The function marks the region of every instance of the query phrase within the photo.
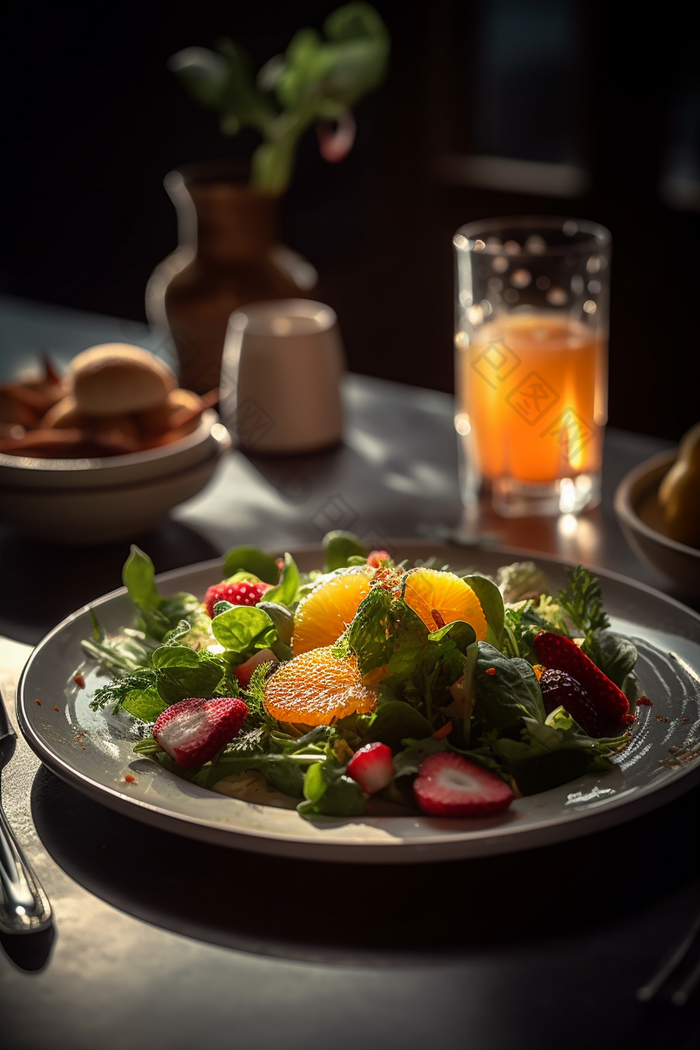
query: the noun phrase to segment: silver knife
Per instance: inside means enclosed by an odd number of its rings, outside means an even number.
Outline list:
[[[51,907],[47,895],[18,843],[4,813],[0,796],[0,931],[11,933],[37,932],[49,926],[52,921]],[[15,747],[15,733],[9,722],[3,698],[0,692],[0,771],[10,761]]]

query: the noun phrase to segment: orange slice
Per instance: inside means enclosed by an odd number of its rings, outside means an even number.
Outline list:
[[[353,713],[365,713],[373,710],[376,703],[376,692],[363,685],[356,659],[351,655],[339,658],[333,656],[332,647],[328,646],[303,653],[282,665],[272,674],[265,684],[264,703],[268,714],[281,721],[307,725],[328,725]]]
[[[296,610],[292,646],[294,654],[298,655],[317,648],[332,645],[340,636],[352,620],[361,602],[368,593],[373,570],[362,566],[347,569],[322,579],[301,601]]]
[[[447,571],[421,567],[409,571],[405,577],[403,598],[423,622],[430,631],[436,631],[445,624],[460,620],[470,623],[474,629],[478,640],[485,640],[487,629],[486,620],[481,606],[473,589],[459,577]]]

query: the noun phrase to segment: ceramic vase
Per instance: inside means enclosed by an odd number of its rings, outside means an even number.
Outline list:
[[[155,268],[148,282],[146,292],[146,311],[150,326],[168,336],[174,349],[180,385],[202,395],[218,387],[222,353],[230,313],[247,303],[267,300],[312,297],[319,276],[307,260],[279,241],[279,198],[251,188],[234,165],[223,162],[188,166],[171,171],[164,180],[165,188],[177,211],[178,247]]]

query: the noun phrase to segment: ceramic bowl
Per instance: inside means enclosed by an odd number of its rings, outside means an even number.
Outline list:
[[[157,479],[204,462],[212,453],[217,445],[217,426],[221,427],[218,415],[209,408],[202,415],[196,428],[189,434],[169,444],[132,453],[101,458],[93,457],[51,459],[0,453],[0,491],[6,486],[13,488],[51,489],[108,487]]]
[[[619,484],[615,492],[614,503],[615,511],[622,530],[629,544],[641,559],[688,590],[700,593],[700,550],[680,543],[664,535],[664,517],[658,498],[659,484],[676,459],[677,451],[672,450],[657,455],[630,471]]]
[[[133,538],[155,527],[171,509],[198,494],[210,480],[223,455],[231,446],[231,437],[212,410],[204,414],[196,431],[181,440],[157,449],[100,459],[38,459],[0,454],[0,523],[42,540],[74,546],[92,545]]]

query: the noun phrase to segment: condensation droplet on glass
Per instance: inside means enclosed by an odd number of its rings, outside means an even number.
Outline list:
[[[486,239],[486,245],[490,251],[495,251],[501,249],[501,240],[496,236],[492,235]]]
[[[483,311],[484,317],[490,316],[493,311],[493,307],[490,301],[484,298],[481,302],[481,306]]]
[[[504,273],[508,270],[509,266],[509,262],[504,256],[498,256],[493,259],[492,266],[493,270],[498,273]]]
[[[565,236],[570,237],[575,235],[578,231],[578,224],[573,220],[567,220],[563,223],[562,230]]]
[[[503,297],[508,303],[513,304],[519,301],[519,294],[514,288],[509,288],[505,290]]]
[[[547,275],[542,275],[537,278],[535,283],[537,288],[542,291],[543,291],[549,288],[551,284],[551,280]]]
[[[598,273],[601,268],[601,258],[598,256],[592,256],[588,258],[586,264],[586,268],[589,273]]]
[[[534,234],[528,237],[525,242],[524,247],[527,252],[537,255],[542,254],[546,249],[546,242],[540,235]]]
[[[468,239],[461,234],[456,234],[453,239],[453,243],[455,247],[459,250],[467,249],[469,244]]]
[[[514,240],[509,240],[504,243],[504,251],[510,255],[519,254],[521,250],[520,246],[518,242]]]
[[[459,300],[461,307],[465,309],[471,306],[473,301],[471,290],[467,289],[462,289],[459,293]]]
[[[576,295],[580,295],[584,289],[584,280],[580,274],[575,274],[571,276],[571,281],[570,283],[572,292]]]
[[[483,321],[483,310],[481,305],[475,304],[468,311],[467,316],[469,321],[474,325],[480,325]]]
[[[517,288],[525,288],[532,282],[532,275],[528,270],[521,268],[513,272],[510,279],[512,285]]]
[[[600,293],[602,285],[600,281],[596,279],[593,279],[588,282],[587,288],[591,294],[596,294]]]
[[[487,284],[488,290],[494,293],[497,293],[501,291],[503,287],[503,282],[500,278],[496,277],[492,277],[488,280]]]
[[[548,291],[546,297],[547,301],[552,305],[562,305],[568,300],[568,296],[566,292],[563,288],[555,286]]]
[[[596,303],[592,300],[587,300],[583,305],[583,310],[588,314],[592,314],[596,312],[597,308]]]
[[[480,239],[475,239],[473,247],[475,251],[482,251],[486,246],[485,242]]]

